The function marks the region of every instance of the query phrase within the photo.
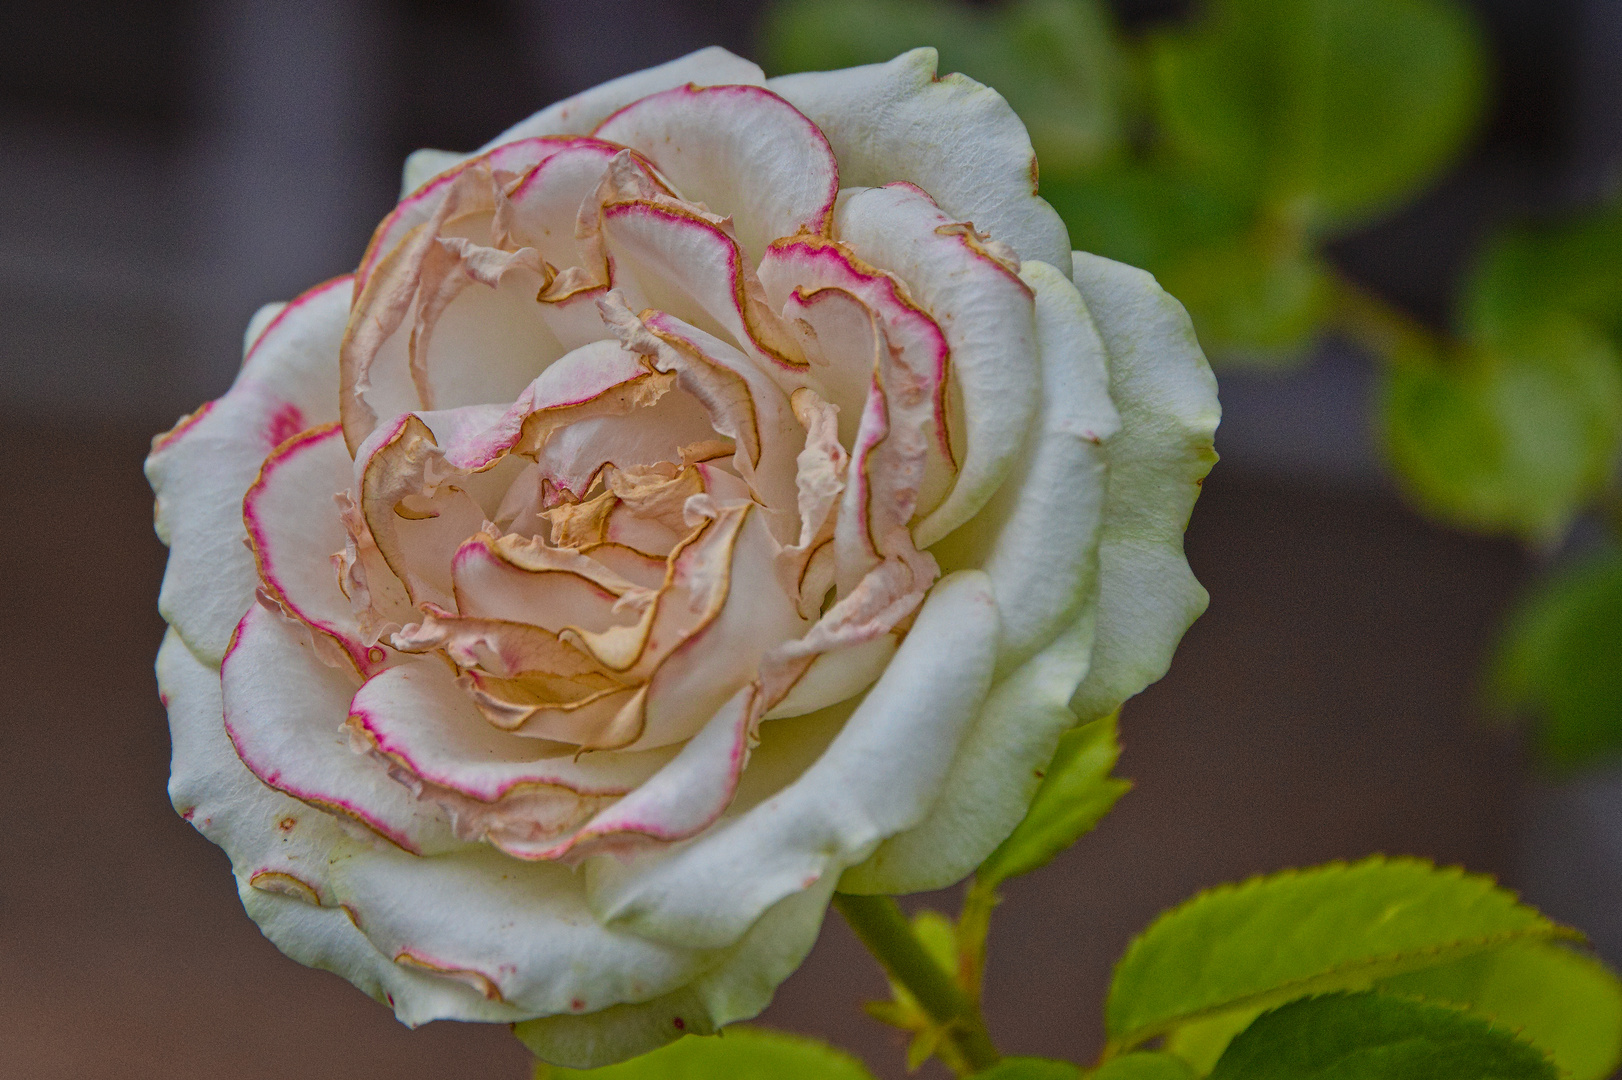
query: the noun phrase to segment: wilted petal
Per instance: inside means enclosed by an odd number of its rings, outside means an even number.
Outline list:
[[[757,259],[772,240],[804,231],[827,232],[840,183],[838,165],[824,135],[798,110],[768,89],[749,85],[698,86],[689,84],[644,97],[609,116],[594,132],[595,136],[645,153],[674,184],[683,197],[731,219],[746,253]]]
[[[839,162],[843,187],[874,186],[905,180],[926,190],[952,218],[971,222],[997,240],[1011,245],[1022,258],[1043,261],[1064,270],[1070,255],[1067,231],[1055,211],[1037,195],[1037,161],[1024,125],[999,93],[961,74],[936,75],[938,57],[934,48],[917,48],[886,63],[837,71],[794,74],[771,79],[767,85],[812,119],[827,137]]]
[[[938,794],[959,742],[985,699],[997,643],[996,608],[985,576],[970,572],[953,576],[937,585],[891,664],[826,752],[793,783],[737,818],[720,824],[676,851],[624,864],[599,859],[588,866],[592,909],[610,925],[621,925],[658,940],[718,946],[736,942],[762,913],[784,897],[809,888],[867,857],[884,838],[920,823]]]
[[[614,79],[552,105],[508,129],[486,144],[486,149],[533,136],[588,133],[614,112],[646,96],[691,83],[702,85],[738,84],[761,85],[766,81],[758,66],[717,46],[710,46],[660,65]]]
[[[216,665],[224,654],[237,621],[252,602],[258,578],[240,515],[228,509],[237,506],[269,451],[306,428],[336,419],[336,379],[331,362],[346,320],[349,280],[346,276],[311,290],[285,306],[255,338],[236,382],[226,395],[182,420],[172,431],[155,439],[145,472],[157,496],[155,523],[158,535],[171,549],[159,598],[159,611],[199,656]]]
[[[347,536],[333,496],[347,485],[353,468],[338,425],[334,423],[310,430],[286,442],[267,458],[243,502],[243,517],[265,593],[287,614],[311,628],[324,652],[344,657],[362,675],[370,674],[385,659],[383,650],[366,641],[349,598],[341,591],[330,560],[345,548]]]
[[[913,300],[936,320],[950,345],[953,392],[963,404],[966,448],[955,483],[944,501],[913,529],[919,548],[933,544],[978,512],[1015,464],[1035,415],[1040,375],[1036,353],[1032,294],[1017,273],[939,210],[926,195],[907,185],[857,191],[842,201],[836,215],[836,233],[865,261],[898,274],[909,286]]]
[[[265,784],[319,808],[361,824],[409,852],[420,854],[454,849],[458,845],[442,815],[434,808],[419,804],[374,761],[351,751],[344,722],[356,685],[354,673],[327,666],[315,654],[302,627],[261,606],[253,606],[243,618],[221,668],[225,729],[242,762]]]

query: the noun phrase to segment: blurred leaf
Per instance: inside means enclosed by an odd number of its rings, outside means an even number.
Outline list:
[[[1234,1040],[1211,1074],[1211,1080],[1511,1080],[1556,1080],[1557,1071],[1541,1052],[1502,1029],[1461,1011],[1371,993],[1330,995],[1295,1001],[1264,1014]]]
[[[1399,202],[1430,180],[1452,159],[1476,124],[1483,106],[1483,48],[1466,8],[1446,0],[1214,0],[1204,20],[1158,38],[1152,54],[1161,125],[1174,155],[1271,208],[1316,227],[1346,225]]]
[[[1234,1037],[1249,1026],[1266,1008],[1255,1007],[1220,1013],[1181,1025],[1168,1034],[1164,1042],[1164,1049],[1187,1063],[1198,1076],[1205,1076],[1210,1072]]]
[[[1116,718],[1115,713],[1064,733],[1025,818],[976,871],[976,877],[985,887],[993,888],[1007,879],[1040,868],[1090,830],[1131,786],[1129,782],[1108,776],[1121,752],[1116,739]]]
[[[1575,320],[1550,318],[1494,346],[1471,349],[1445,359],[1398,357],[1388,370],[1383,392],[1382,420],[1387,453],[1400,481],[1426,511],[1460,526],[1488,532],[1511,532],[1539,542],[1557,538],[1610,476],[1622,436],[1622,361],[1602,335]]]
[[[1520,228],[1501,232],[1480,259],[1466,290],[1464,324],[1475,339],[1491,342],[1512,338],[1525,326],[1538,324],[1547,313],[1558,312],[1585,318],[1615,337],[1622,334],[1622,204],[1616,204],[1557,226]]]
[[[1376,990],[1465,1008],[1518,1034],[1547,1053],[1571,1080],[1606,1080],[1622,1062],[1622,982],[1599,961],[1559,945],[1536,943],[1508,947],[1468,957],[1454,963],[1382,981]]]
[[[1080,1080],[1081,1070],[1077,1065],[1065,1061],[1033,1057],[1009,1057],[988,1069],[973,1075],[975,1080]]]
[[[959,71],[998,90],[1026,122],[1044,174],[1060,175],[1092,167],[1113,154],[1121,138],[1120,97],[1124,58],[1105,8],[1096,0],[1020,0],[988,10],[949,0],[784,0],[772,6],[763,25],[763,49],[769,71],[827,70],[884,61],[913,48],[929,44],[940,52],[940,72]]]
[[[1220,189],[1165,168],[1135,164],[1078,176],[1042,179],[1041,193],[1064,218],[1075,248],[1158,272],[1174,257],[1188,249],[1225,243],[1251,227],[1251,208]]]
[[[1154,1052],[1135,1052],[1111,1058],[1098,1069],[1088,1075],[1088,1080],[1195,1080],[1195,1075],[1181,1059],[1168,1053]]]
[[[871,1074],[857,1059],[818,1040],[759,1028],[729,1027],[716,1036],[687,1036],[653,1052],[616,1065],[582,1071],[541,1064],[536,1069],[536,1080],[564,1080],[583,1077],[592,1080],[714,1080],[718,1077],[741,1080],[872,1080]]]
[[[1491,673],[1491,689],[1507,706],[1529,709],[1541,719],[1539,743],[1544,754],[1555,763],[1571,767],[1622,750],[1622,553],[1608,550],[1589,557],[1539,583],[1509,620]]]
[[[1273,247],[1248,237],[1230,243],[1186,251],[1158,273],[1161,284],[1182,302],[1189,311],[1202,346],[1221,359],[1268,366],[1285,366],[1302,361],[1323,319],[1332,293],[1328,276],[1320,260],[1296,246]]]
[[[1437,868],[1417,860],[1372,858],[1353,865],[1338,864],[1281,873],[1207,891],[1163,915],[1132,943],[1116,968],[1106,1005],[1106,1031],[1112,1047],[1129,1048],[1189,1021],[1232,1010],[1260,1008],[1307,994],[1368,987],[1374,980],[1447,962],[1491,946],[1555,937],[1561,929],[1487,878]]]

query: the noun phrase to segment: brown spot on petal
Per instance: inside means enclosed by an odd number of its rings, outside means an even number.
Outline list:
[[[289,832],[297,825],[297,818],[290,816],[281,819],[278,823],[278,829],[285,833]]]
[[[293,875],[279,871],[263,870],[251,876],[249,884],[254,888],[264,892],[280,895],[302,901],[313,906],[319,906],[319,897],[314,887]]]
[[[487,1001],[504,1001],[499,988],[487,975],[475,970],[445,966],[426,959],[406,950],[402,950],[392,958],[400,966],[430,973],[467,985],[482,994]]]

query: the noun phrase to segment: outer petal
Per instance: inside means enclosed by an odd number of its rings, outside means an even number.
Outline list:
[[[836,231],[864,260],[897,273],[909,286],[914,300],[935,319],[948,340],[954,388],[966,416],[966,445],[955,484],[943,502],[913,528],[918,548],[931,545],[977,514],[1014,466],[1036,413],[1039,378],[1031,291],[1012,268],[964,232],[918,189],[904,184],[849,193],[836,211]]]
[[[959,881],[981,863],[1023,818],[1040,782],[1040,770],[1052,757],[1060,735],[1077,721],[1067,702],[1086,671],[1094,637],[1091,608],[1049,646],[991,689],[984,708],[957,752],[938,799],[920,825],[887,839],[866,861],[845,872],[838,887],[845,892],[897,894],[942,888]]]
[[[542,1060],[573,1068],[596,1068],[647,1052],[685,1034],[707,1035],[735,1021],[753,1018],[767,1006],[776,987],[800,965],[816,940],[833,886],[832,878],[784,899],[766,912],[718,966],[679,990],[645,1003],[620,1005],[585,1016],[562,1015],[521,1023],[513,1029],[520,1040]]]
[[[964,572],[938,583],[889,667],[825,753],[793,783],[732,821],[719,825],[677,851],[626,865],[600,858],[587,867],[592,906],[599,918],[659,940],[723,947],[737,941],[768,907],[866,858],[884,838],[918,824],[937,797],[955,749],[984,699],[995,651],[997,620],[989,583],[982,573]]]
[[[1022,267],[1022,277],[1035,290],[1037,329],[1042,374],[1040,431],[1013,472],[981,514],[934,549],[945,567],[980,566],[991,575],[998,602],[1003,636],[998,667],[1001,677],[1045,647],[1061,629],[1074,622],[1084,602],[1096,593],[1097,553],[1106,492],[1109,442],[1121,425],[1110,395],[1104,348],[1080,295],[1068,278],[1047,264],[1031,262]]]
[[[321,809],[352,819],[407,851],[419,853],[458,848],[445,819],[435,808],[421,805],[376,762],[352,750],[344,722],[356,686],[353,674],[321,663],[300,626],[257,604],[245,615],[221,669],[225,729],[244,764],[266,784]]]
[[[809,119],[777,95],[761,87],[736,85],[703,87],[687,85],[637,100],[606,119],[593,133],[596,137],[646,153],[687,200],[704,204],[711,212],[732,218],[745,251],[757,260],[770,241],[803,231],[827,232],[840,185],[838,165],[826,138]]]
[[[328,875],[328,857],[346,838],[337,819],[263,785],[241,762],[224,732],[219,674],[192,655],[172,630],[158,653],[159,686],[168,708],[174,753],[169,792],[177,810],[230,856],[246,912],[278,947],[299,962],[338,973],[378,1000],[394,1005],[402,1021],[413,1024],[441,1017],[475,1020],[508,1019],[471,988],[396,965],[362,936],[333,893]]]
[[[344,277],[314,288],[287,305],[255,338],[236,383],[224,397],[210,403],[155,440],[145,470],[157,496],[156,530],[171,550],[159,599],[159,610],[198,655],[216,666],[225,652],[237,621],[252,603],[258,581],[239,510],[241,498],[254,479],[265,456],[281,442],[308,427],[336,419],[336,357],[348,311],[349,279]]]
[[[839,162],[843,186],[879,186],[902,179],[925,189],[955,219],[972,221],[978,229],[1013,247],[1022,258],[1040,260],[1064,269],[1069,262],[1069,235],[1055,211],[1037,195],[1037,163],[1022,122],[998,93],[958,73],[936,78],[937,54],[933,48],[918,48],[886,63],[837,71],[788,75],[770,80],[767,85],[806,114],[827,136]]]
[[[1109,480],[1100,548],[1100,591],[1096,640],[1091,668],[1073,703],[1083,721],[1102,716],[1164,674],[1181,635],[1206,607],[1209,596],[1192,575],[1183,552],[1183,535],[1204,477],[1217,459],[1211,440],[1220,417],[1215,381],[1183,308],[1144,271],[1079,251],[1075,256],[1075,280],[1103,340],[1110,366],[1110,391],[1123,425],[1109,445]]]
[[[717,46],[711,46],[657,66],[614,79],[547,107],[503,132],[484,146],[481,152],[508,142],[539,135],[586,134],[614,112],[643,97],[686,84],[712,85],[731,84],[764,85],[764,74],[758,66]]]

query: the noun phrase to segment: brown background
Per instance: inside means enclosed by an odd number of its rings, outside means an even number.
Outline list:
[[[555,97],[716,40],[747,54],[758,0],[0,0],[0,471],[7,495],[0,533],[0,608],[9,618],[0,674],[0,1079],[523,1078],[527,1057],[502,1028],[438,1023],[412,1033],[340,979],[284,960],[241,912],[225,859],[166,805],[167,738],[150,666],[162,629],[154,605],[163,559],[139,467],[149,435],[230,383],[242,326],[254,308],[350,267],[394,194],[400,157],[417,146],[470,147]],[[1549,908],[1598,931],[1622,880],[1587,856],[1533,781],[1511,733],[1484,725],[1470,704],[1482,649],[1529,565],[1508,545],[1466,539],[1422,524],[1388,493],[1370,447],[1368,362],[1330,349],[1300,378],[1223,375],[1223,453],[1189,533],[1190,560],[1214,597],[1166,679],[1127,707],[1121,772],[1139,785],[1099,829],[1048,868],[1011,885],[992,937],[990,1026],[1007,1051],[1084,1057],[1095,1051],[1109,967],[1135,929],[1197,888],[1279,867],[1382,851],[1418,854],[1519,880],[1534,864]],[[1341,268],[1425,319],[1445,321],[1460,268],[1494,222],[1590,198],[1614,178],[1622,134],[1622,7],[1615,0],[1471,0],[1493,40],[1498,72],[1492,115],[1472,156],[1412,208],[1334,247]],[[857,1009],[884,988],[875,967],[834,916],[810,960],[782,989],[764,1022],[826,1036],[863,1054],[884,1077],[902,1076],[899,1042]],[[1187,8],[1184,0],[1112,0],[1129,27]],[[1608,947],[1622,959],[1622,922]]]
[[[1520,768],[1514,740],[1481,724],[1466,710],[1479,650],[1521,571],[1513,550],[1432,530],[1379,493],[1336,493],[1254,479],[1220,465],[1207,485],[1188,540],[1191,561],[1214,602],[1188,636],[1169,676],[1126,708],[1120,771],[1138,784],[1098,830],[1049,867],[1011,885],[992,936],[989,1024],[1006,1051],[1084,1057],[1097,1051],[1102,997],[1112,962],[1135,929],[1197,888],[1281,867],[1383,851],[1414,853],[1492,873],[1512,871]],[[78,432],[11,424],[0,471],[20,493],[0,565],[13,637],[3,656],[6,782],[0,789],[5,836],[0,911],[0,1076],[49,1080],[118,1076],[122,1080],[468,1077],[519,1080],[527,1057],[502,1028],[440,1023],[412,1032],[338,978],[283,959],[241,912],[225,857],[173,813],[164,797],[168,740],[150,666],[163,626],[152,608],[165,554],[149,529],[149,495],[139,473],[145,434],[111,427]],[[882,978],[835,915],[809,961],[782,989],[764,1022],[826,1036],[861,1053],[885,1076],[903,1075],[897,1039],[859,1012],[859,1001],[883,992]]]

